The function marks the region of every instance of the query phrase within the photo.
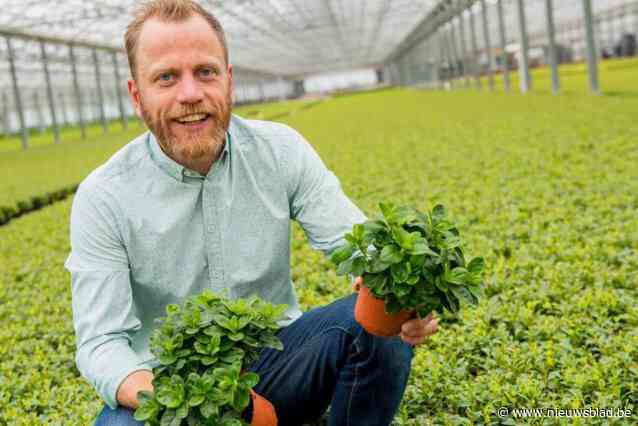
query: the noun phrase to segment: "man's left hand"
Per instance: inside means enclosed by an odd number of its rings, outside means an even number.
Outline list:
[[[427,338],[438,331],[438,322],[433,313],[430,313],[424,320],[418,317],[406,321],[402,326],[400,336],[403,341],[413,346],[417,346],[423,344]]]

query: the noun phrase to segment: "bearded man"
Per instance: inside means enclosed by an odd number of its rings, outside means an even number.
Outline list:
[[[363,330],[353,316],[354,295],[304,313],[299,309],[290,274],[290,219],[300,223],[313,247],[328,254],[342,244],[344,233],[367,218],[344,194],[336,177],[327,169],[309,143],[299,133],[282,124],[242,119],[232,114],[233,75],[223,30],[216,18],[191,0],[157,0],[142,4],[124,36],[132,77],[127,84],[136,112],[151,130],[129,143],[83,181],[74,198],[71,216],[71,252],[64,266],[71,272],[73,317],[77,341],[77,367],[106,403],[96,421],[98,425],[134,425],[133,410],[138,407],[137,391],[153,389],[152,368],[158,365],[147,346],[154,319],[165,314],[165,306],[207,289],[228,291],[231,297],[247,297],[255,294],[269,302],[289,305],[277,334],[284,344],[284,351],[265,350],[249,369],[261,375],[255,391],[273,405],[280,425],[299,425],[317,418],[330,406],[330,425],[389,425],[401,401],[410,370],[414,347],[437,329],[436,319],[412,319],[404,324],[401,334],[392,338],[374,337]],[[244,415],[251,422],[252,404]]]

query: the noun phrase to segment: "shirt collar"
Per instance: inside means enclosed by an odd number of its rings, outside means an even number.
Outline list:
[[[204,178],[197,172],[189,169],[176,162],[163,152],[154,134],[149,131],[147,138],[147,145],[152,159],[162,170],[175,179],[179,181],[184,181],[184,176],[199,178]],[[226,141],[222,153],[217,161],[225,162],[230,153],[231,136],[230,127],[226,134]]]

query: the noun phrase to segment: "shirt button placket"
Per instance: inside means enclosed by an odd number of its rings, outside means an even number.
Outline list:
[[[221,233],[219,229],[217,203],[213,200],[212,188],[204,182],[203,200],[204,216],[206,221],[208,261],[209,267],[209,275],[213,289],[221,290],[224,286],[223,279],[221,240]]]

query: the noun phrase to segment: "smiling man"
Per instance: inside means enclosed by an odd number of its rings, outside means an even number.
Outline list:
[[[299,425],[320,416],[330,404],[330,425],[389,425],[394,416],[407,383],[414,347],[437,330],[436,319],[412,319],[404,324],[401,335],[388,339],[370,336],[353,320],[354,295],[302,314],[299,308],[290,275],[290,219],[299,222],[313,247],[328,254],[341,245],[344,233],[367,218],[344,194],[335,175],[329,171],[307,141],[299,133],[282,124],[242,119],[232,114],[233,73],[221,24],[200,6],[190,0],[155,0],[141,5],[125,36],[132,78],[128,84],[131,100],[150,130],[128,144],[82,182],[74,199],[71,217],[71,252],[65,266],[71,272],[73,315],[77,341],[77,367],[106,403],[95,424],[102,425],[136,425],[132,411],[138,406],[137,391],[153,389],[151,369],[158,364],[147,347],[154,319],[165,314],[165,306],[207,289],[228,291],[232,297],[258,296],[271,302],[288,304],[279,334],[285,351],[265,350],[250,368],[262,377],[254,391],[273,404],[280,425]],[[244,415],[249,422],[252,417],[252,404]]]

